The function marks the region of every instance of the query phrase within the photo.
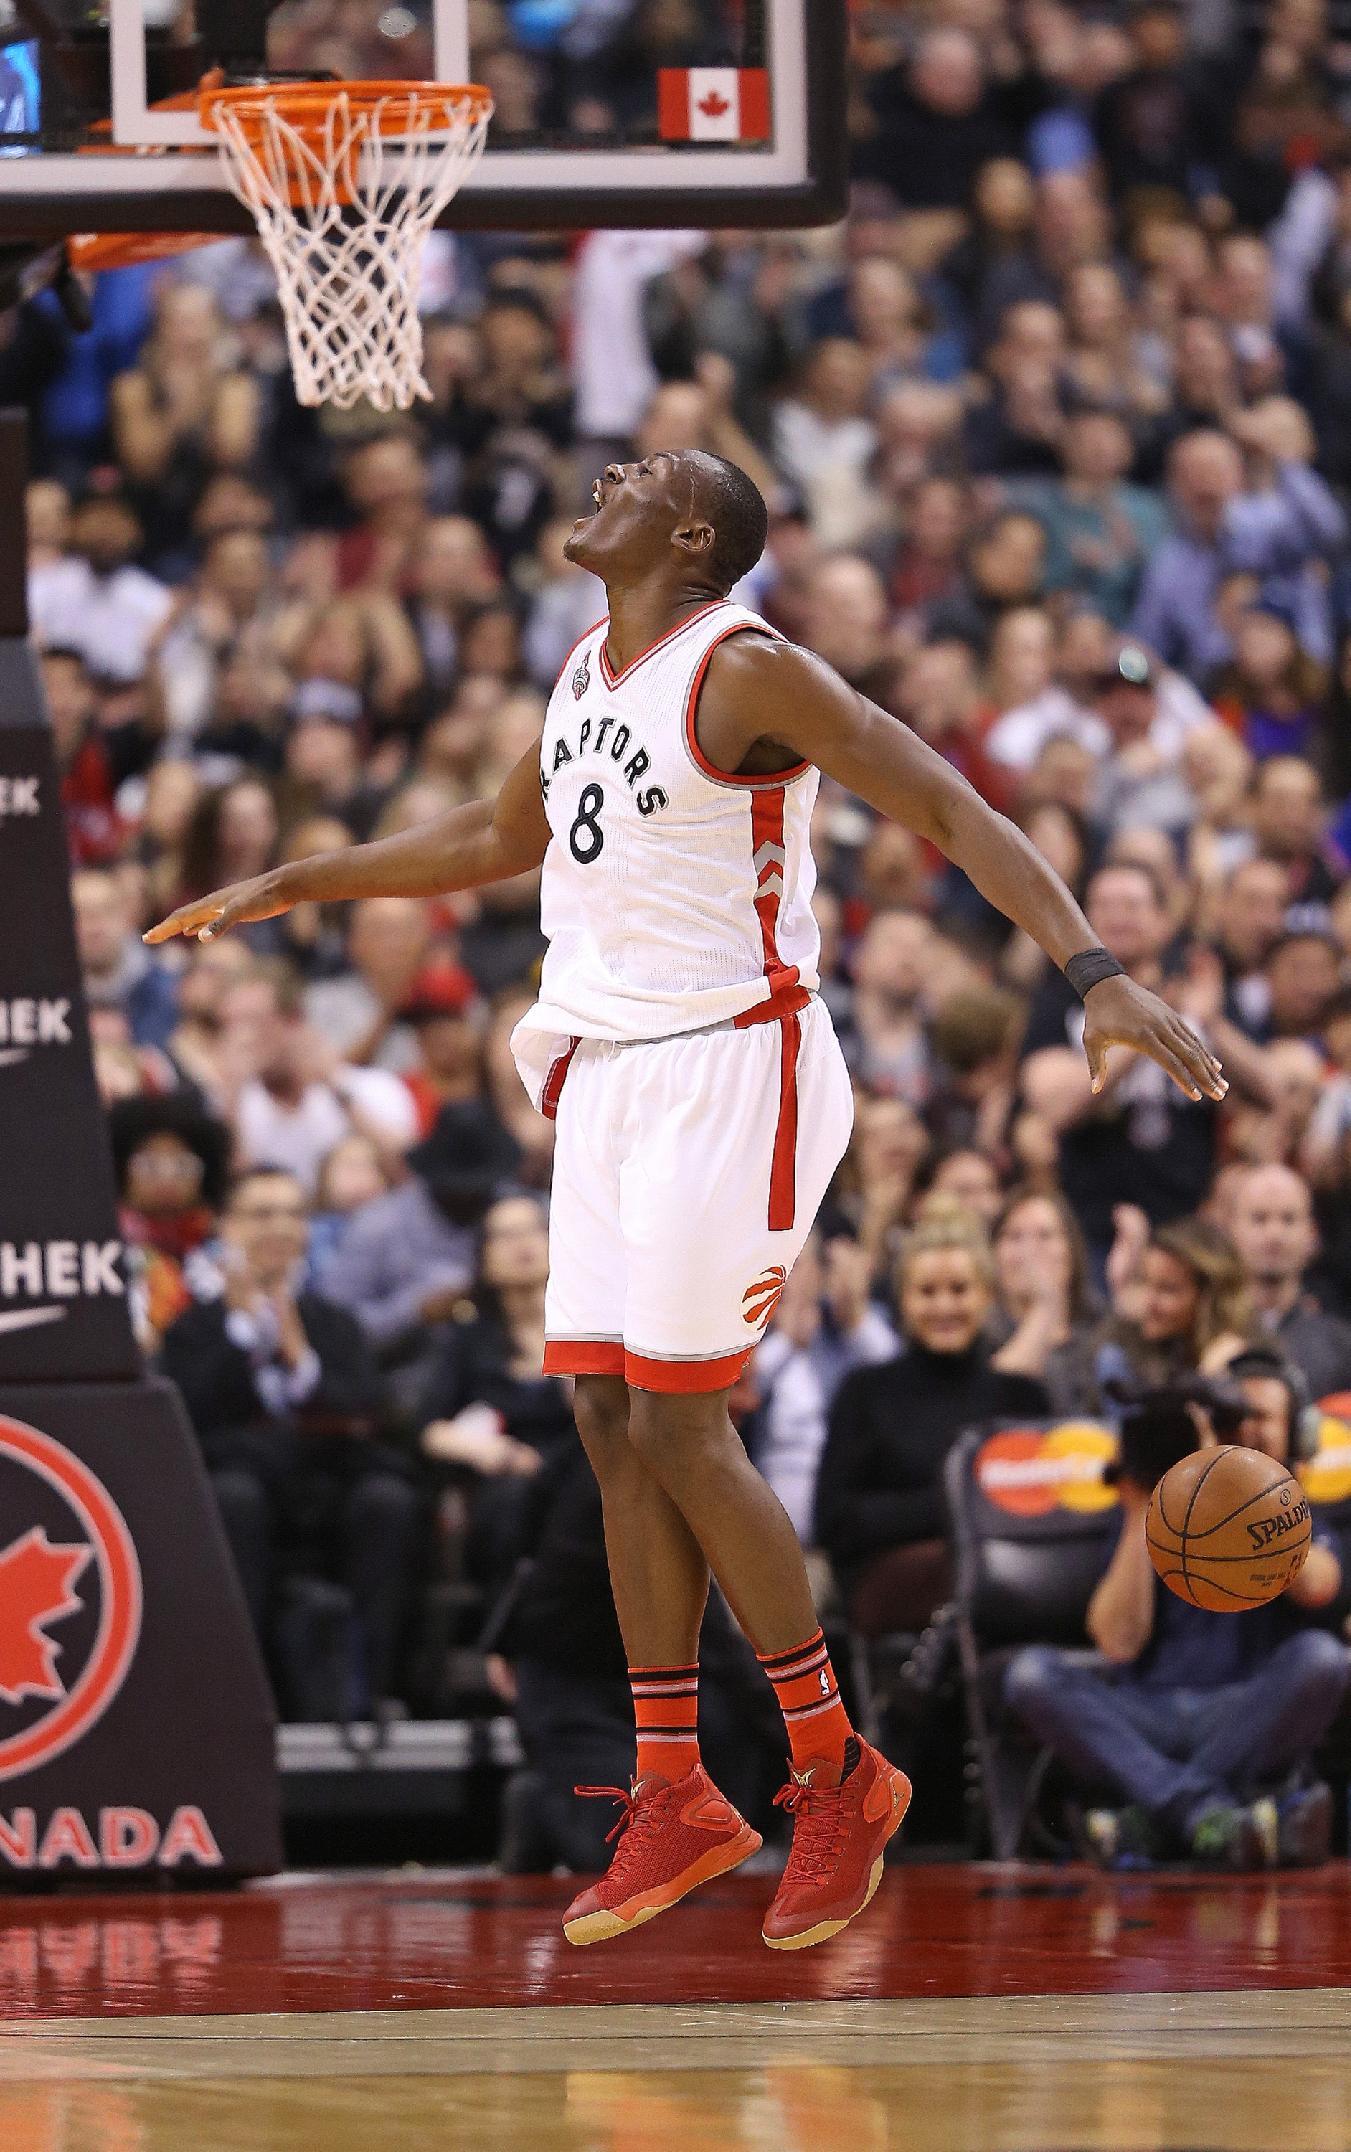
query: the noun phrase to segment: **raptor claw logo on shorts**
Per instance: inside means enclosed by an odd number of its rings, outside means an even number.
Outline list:
[[[575,699],[580,701],[590,685],[590,676],[589,665],[590,655],[588,651],[576,668],[571,678],[571,687]]]
[[[122,1515],[93,1471],[54,1439],[21,1422],[0,1416],[0,1780],[33,1772],[82,1739],[118,1695],[136,1651],[141,1626],[142,1586],[135,1548]]]
[[[749,1327],[756,1328],[767,1324],[777,1307],[786,1283],[787,1274],[784,1266],[776,1265],[768,1268],[747,1288],[742,1300],[743,1318]]]

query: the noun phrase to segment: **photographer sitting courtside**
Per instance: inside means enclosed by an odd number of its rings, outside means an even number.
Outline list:
[[[1144,1866],[1173,1856],[1233,1869],[1318,1862],[1330,1849],[1331,1800],[1327,1787],[1300,1782],[1310,1758],[1333,1721],[1348,1683],[1345,1647],[1304,1617],[1331,1604],[1341,1586],[1341,1562],[1319,1530],[1304,1567],[1280,1600],[1238,1615],[1203,1611],[1175,1596],[1154,1576],[1143,1525],[1152,1489],[1172,1463],[1220,1434],[1288,1460],[1297,1441],[1297,1390],[1272,1356],[1248,1352],[1232,1363],[1237,1388],[1192,1380],[1138,1396],[1123,1421],[1120,1469],[1121,1531],[1114,1555],[1088,1607],[1087,1629],[1106,1666],[1085,1669],[1063,1652],[1034,1646],[1016,1654],[1005,1675],[1005,1701],[1040,1746],[1049,1748],[1086,1800],[1108,1794],[1115,1805],[1086,1808],[1083,1819],[1086,1848],[1106,1867]],[[1285,1410],[1272,1412],[1272,1371],[1282,1380]]]

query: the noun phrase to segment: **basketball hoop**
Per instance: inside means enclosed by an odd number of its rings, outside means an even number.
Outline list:
[[[431,394],[422,373],[422,332],[418,306],[424,241],[482,151],[493,103],[482,87],[395,81],[205,86],[197,103],[202,124],[218,136],[230,186],[256,219],[263,248],[276,275],[299,403],[347,408],[367,399],[380,411],[405,408]]]

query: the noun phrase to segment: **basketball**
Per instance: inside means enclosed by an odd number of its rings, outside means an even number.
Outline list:
[[[1194,1452],[1174,1465],[1154,1489],[1146,1517],[1146,1537],[1152,1565],[1167,1587],[1189,1604],[1211,1611],[1239,1611],[1268,1603],[1288,1587],[1305,1562],[1311,1541],[1311,1513],[1307,1496],[1287,1467],[1258,1450],[1235,1446],[1220,1446]]]

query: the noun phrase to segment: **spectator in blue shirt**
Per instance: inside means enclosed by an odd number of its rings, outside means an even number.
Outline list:
[[[1197,681],[1230,659],[1233,645],[1215,610],[1220,583],[1227,574],[1246,573],[1258,579],[1263,600],[1282,602],[1295,624],[1299,644],[1321,664],[1332,660],[1332,627],[1324,564],[1347,543],[1347,518],[1330,489],[1297,450],[1312,447],[1306,421],[1284,398],[1271,398],[1234,421],[1230,434],[1205,429],[1179,438],[1169,456],[1169,486],[1179,528],[1153,553],[1134,613],[1133,632]],[[1239,438],[1254,454],[1255,468],[1246,484]]]
[[[1087,1630],[1105,1665],[1088,1669],[1057,1650],[1035,1647],[1017,1653],[1006,1674],[1005,1701],[1041,1745],[1048,1747],[1086,1796],[1107,1789],[1115,1806],[1088,1809],[1084,1821],[1088,1848],[1107,1866],[1147,1865],[1168,1855],[1186,1855],[1204,1865],[1239,1868],[1321,1861],[1329,1850],[1331,1800],[1327,1787],[1299,1782],[1342,1702],[1351,1665],[1344,1645],[1306,1618],[1331,1605],[1341,1589],[1342,1568],[1330,1538],[1318,1532],[1303,1569],[1279,1599],[1238,1618],[1193,1607],[1160,1584],[1150,1562],[1143,1524],[1152,1488],[1136,1480],[1127,1440],[1120,1483],[1122,1522],[1116,1550],[1087,1610]],[[1277,1356],[1248,1353],[1235,1362],[1248,1408],[1237,1439],[1285,1462],[1293,1453],[1300,1389]],[[1160,1407],[1157,1392],[1146,1409],[1188,1414],[1189,1406]]]

